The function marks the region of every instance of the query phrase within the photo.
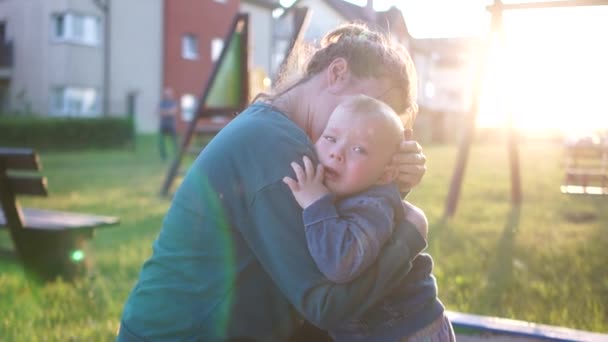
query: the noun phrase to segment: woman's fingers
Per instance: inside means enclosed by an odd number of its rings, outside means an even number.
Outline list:
[[[403,154],[420,153],[422,152],[422,148],[420,144],[418,144],[418,142],[410,140],[402,140],[400,144],[398,154]]]
[[[404,130],[404,139],[407,141],[412,140],[413,136],[413,130],[408,128]]]
[[[410,189],[419,184],[421,180],[427,169],[425,165],[412,165],[403,164],[399,166],[399,170],[398,183],[400,184],[400,188],[404,189]]]
[[[412,152],[408,153],[400,152],[394,155],[392,160],[393,164],[397,165],[405,164],[424,165],[426,162],[426,156],[421,152]]]

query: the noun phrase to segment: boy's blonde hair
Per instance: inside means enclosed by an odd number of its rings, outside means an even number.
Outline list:
[[[374,98],[364,95],[354,95],[341,102],[336,108],[336,110],[346,111],[354,115],[361,115],[376,120],[381,121],[383,128],[384,126],[387,130],[382,132],[378,132],[378,134],[387,135],[394,144],[395,148],[397,148],[404,137],[405,126],[402,117],[397,114],[390,106],[383,102]]]

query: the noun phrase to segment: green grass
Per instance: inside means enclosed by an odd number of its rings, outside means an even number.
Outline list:
[[[425,210],[430,222],[429,251],[434,256],[441,299],[450,310],[512,318],[599,332],[608,332],[608,221],[608,197],[563,196],[558,190],[562,179],[560,146],[527,142],[520,147],[524,201],[518,210],[510,206],[510,190],[508,162],[505,145],[474,146],[471,151],[456,215],[448,221],[441,220],[456,154],[456,146],[425,146],[429,170],[423,182],[407,199]],[[159,160],[154,136],[140,137],[135,151],[93,151],[73,153],[42,153],[43,172],[49,179],[49,199],[22,198],[23,205],[120,216],[121,224],[116,227],[98,230],[92,244],[93,274],[72,284],[57,282],[42,285],[28,281],[17,262],[0,258],[0,340],[12,341],[112,340],[115,335],[123,303],[135,281],[142,263],[150,255],[152,242],[158,232],[169,202],[157,196],[168,165]],[[0,245],[11,246],[5,232],[0,234]]]

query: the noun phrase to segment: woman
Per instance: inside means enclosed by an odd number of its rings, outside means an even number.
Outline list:
[[[189,340],[222,341],[239,338],[261,341],[281,341],[287,339],[301,325],[302,317],[318,327],[326,329],[357,317],[398,285],[411,266],[411,260],[420,250],[408,250],[401,241],[418,232],[413,224],[395,234],[372,267],[353,282],[341,285],[332,284],[319,272],[307,249],[300,208],[282,179],[293,172],[289,163],[305,155],[316,162],[312,144],[322,132],[333,109],[347,96],[363,94],[382,100],[399,113],[415,115],[415,83],[411,61],[405,51],[379,34],[362,26],[350,24],[330,32],[309,60],[300,79],[278,94],[252,104],[219,133],[200,154],[177,191],[153,247],[153,254],[144,264],[138,281],[125,304],[118,340]],[[424,157],[415,141],[404,144],[399,155],[401,178],[408,188],[417,184],[424,173]]]

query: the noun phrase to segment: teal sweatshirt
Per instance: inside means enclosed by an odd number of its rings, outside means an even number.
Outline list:
[[[287,175],[294,177],[290,164],[306,155],[316,162],[312,143],[303,131],[282,113],[265,104],[253,104],[230,123],[207,145],[188,172],[173,199],[154,244],[151,257],[144,263],[138,280],[125,303],[118,340],[123,341],[143,339],[170,341],[222,341],[236,337],[248,337],[258,341],[284,341],[305,318],[322,329],[331,329],[360,316],[381,298],[395,290],[410,269],[412,259],[426,246],[424,241],[413,225],[395,232],[375,263],[358,278],[347,284],[334,284],[322,275],[308,252],[301,209],[282,180]]]

